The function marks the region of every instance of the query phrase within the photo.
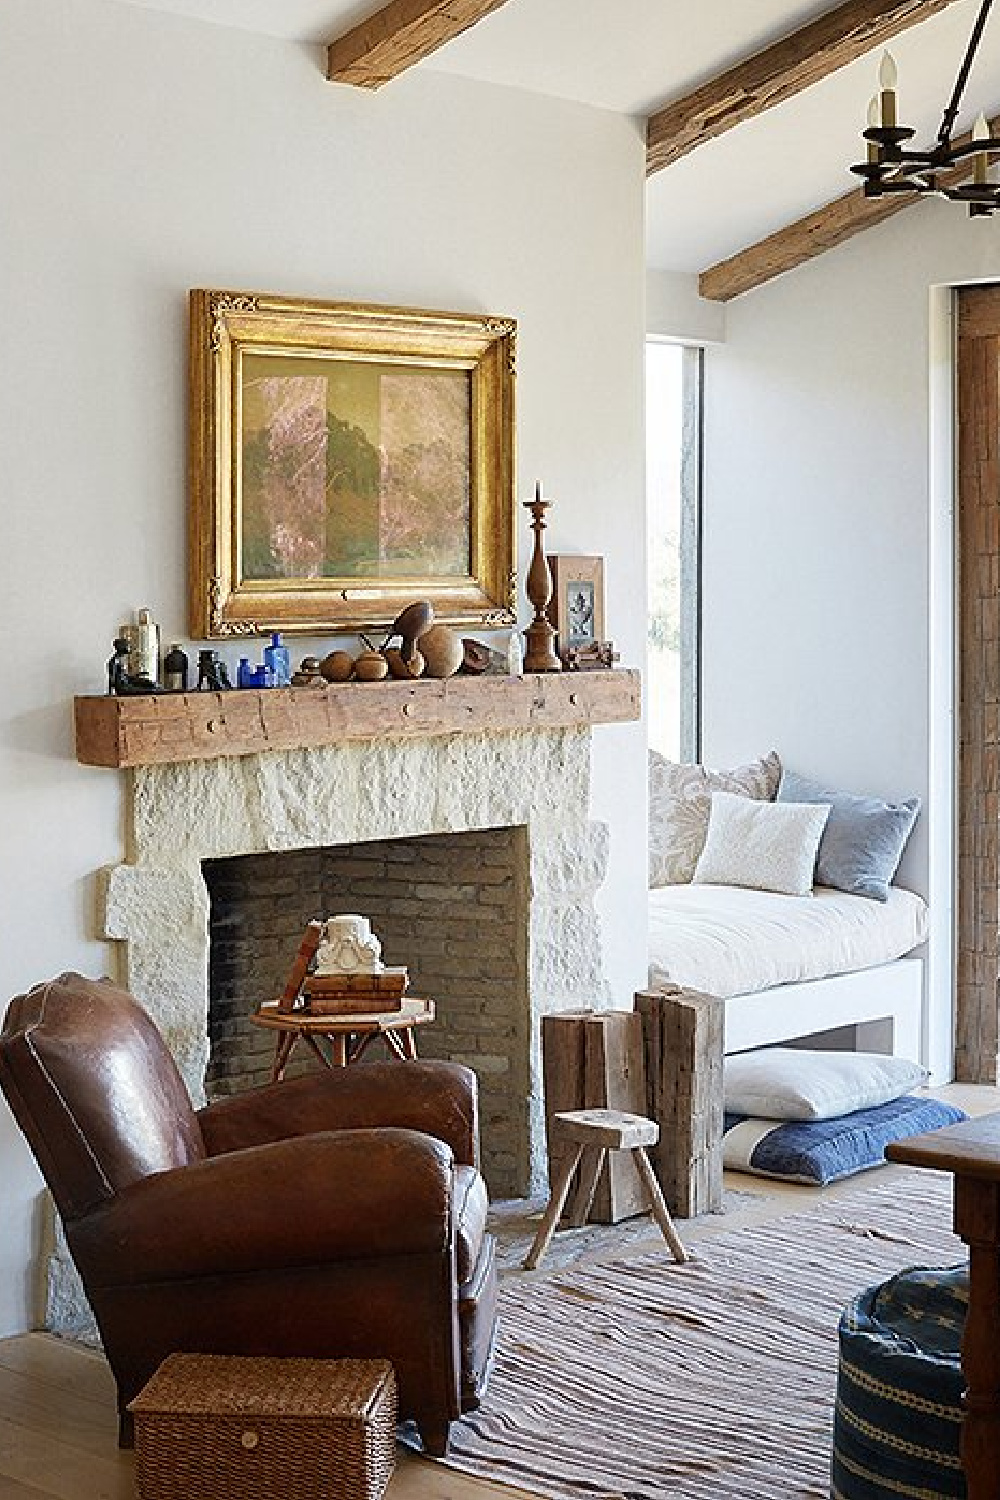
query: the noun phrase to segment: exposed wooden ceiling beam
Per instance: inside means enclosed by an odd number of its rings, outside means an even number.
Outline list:
[[[504,4],[508,0],[391,0],[388,4],[329,45],[327,77],[332,80],[372,89],[379,87],[424,58]]]
[[[708,300],[727,302],[777,277],[920,201],[923,195],[912,193],[892,194],[876,198],[866,198],[860,188],[832,202],[703,272],[699,279],[699,294]],[[955,186],[972,175],[974,158],[969,157],[950,170],[939,174],[941,185]],[[999,115],[990,122],[990,134],[1000,133]],[[955,140],[956,145],[967,145],[972,135],[967,134]]]
[[[849,0],[841,5],[652,114],[647,123],[647,172],[651,174],[672,164],[693,149],[791,97],[907,29],[946,8],[954,0]]]

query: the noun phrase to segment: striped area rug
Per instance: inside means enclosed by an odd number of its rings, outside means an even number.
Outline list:
[[[501,1333],[497,1366],[483,1409],[453,1427],[449,1466],[557,1500],[785,1500],[828,1496],[838,1321],[843,1306],[857,1291],[911,1264],[946,1265],[964,1259],[963,1246],[951,1233],[951,1178],[897,1167],[877,1173],[856,1190],[762,1226],[729,1229],[695,1243],[691,1264],[677,1267],[666,1251],[580,1264],[554,1274],[508,1276],[501,1282]]]

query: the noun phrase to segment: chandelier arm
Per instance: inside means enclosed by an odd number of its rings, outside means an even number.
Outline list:
[[[951,99],[945,110],[938,136],[939,144],[950,150],[951,133],[961,105],[961,101],[990,10],[994,0],[983,0],[956,82]]]
[[[984,153],[993,154],[1000,153],[1000,137],[990,136],[971,140],[965,144],[952,145],[948,148],[947,159],[943,164],[956,164],[963,159]]]

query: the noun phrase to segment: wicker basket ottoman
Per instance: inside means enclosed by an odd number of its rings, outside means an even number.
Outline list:
[[[392,1366],[386,1361],[257,1358],[176,1353],[165,1360],[129,1408],[135,1418],[135,1489],[137,1500],[343,1500],[381,1500],[393,1472],[395,1460],[396,1388]]]

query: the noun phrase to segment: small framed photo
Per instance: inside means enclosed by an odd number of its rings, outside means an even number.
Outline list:
[[[605,640],[604,600],[604,561],[602,557],[550,555],[549,560],[553,584],[553,593],[547,610],[548,616],[557,633],[557,648],[561,655],[567,651],[585,649]]]

